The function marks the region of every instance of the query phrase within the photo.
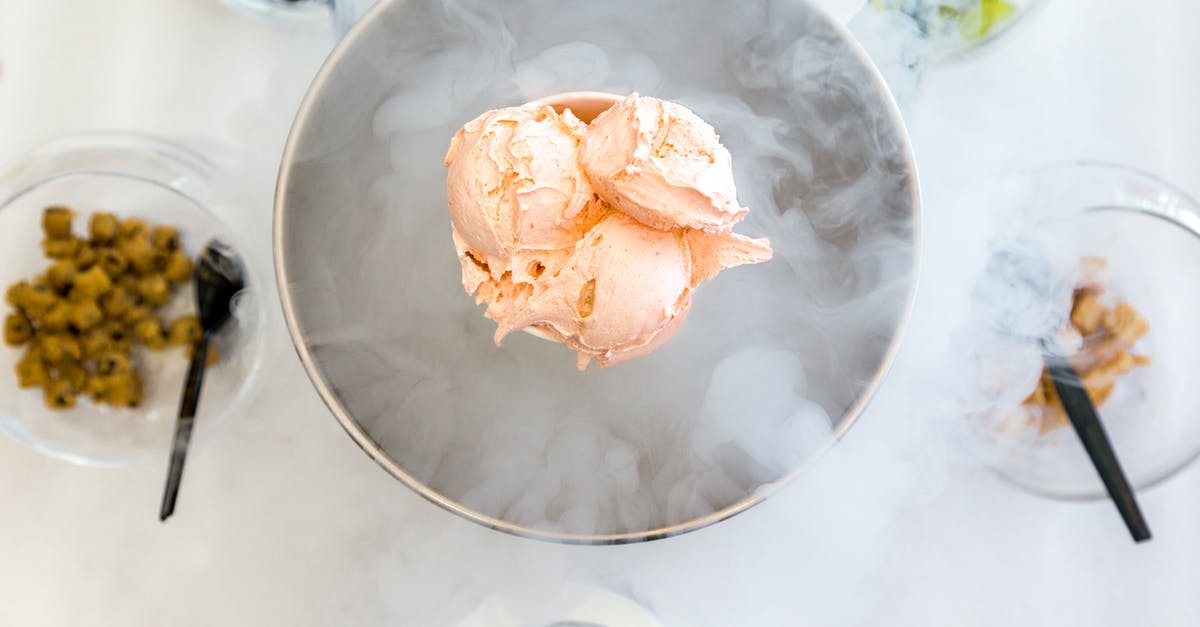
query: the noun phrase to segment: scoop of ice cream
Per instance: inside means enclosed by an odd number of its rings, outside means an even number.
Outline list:
[[[738,204],[730,154],[721,144],[713,128],[685,106],[633,93],[591,121],[580,145],[580,162],[601,198],[648,226],[665,230],[681,227],[714,231],[728,229],[749,211]]]
[[[586,212],[593,199],[593,192],[588,179],[579,168],[577,158],[578,143],[586,127],[567,110],[561,115],[549,107],[535,108],[511,108],[488,111],[467,123],[452,139],[445,161],[448,168],[447,196],[451,220],[461,244],[460,251],[469,250],[495,280],[513,269],[513,258],[518,252],[530,250],[552,250],[572,247],[589,227]]]
[[[681,106],[634,94],[584,126],[568,109],[559,114],[547,106],[491,110],[468,123],[454,137],[446,157],[448,202],[465,291],[487,306],[486,315],[497,322],[496,344],[513,331],[533,329],[576,350],[580,370],[594,358],[602,367],[653,351],[669,339],[686,319],[693,289],[726,268],[768,260],[772,256],[769,242],[732,233],[731,228],[747,212],[736,204],[730,158],[711,127]]]
[[[692,258],[682,232],[654,230],[619,212],[612,212],[593,228],[577,245],[561,270],[532,289],[531,293],[499,320],[496,336],[497,344],[511,332],[533,325],[579,352],[581,369],[593,357],[604,366],[653,348],[667,338],[664,333],[675,328],[674,323],[685,315],[690,304],[692,285]]]

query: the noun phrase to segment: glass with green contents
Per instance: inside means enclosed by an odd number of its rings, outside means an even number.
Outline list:
[[[1043,4],[1042,0],[871,0],[871,6],[877,10],[892,10],[899,11],[912,18],[921,34],[931,41],[931,54],[935,60],[948,60],[973,50],[1007,31],[1034,7]]]
[[[106,132],[66,136],[43,145],[0,168],[0,316],[4,326],[0,344],[0,431],[39,451],[78,464],[106,467],[164,460],[170,450],[180,390],[200,331],[191,282],[193,256],[213,237],[237,242],[240,250],[253,250],[245,242],[251,223],[227,166],[208,157],[225,155],[215,148],[205,153],[163,139],[132,133]],[[240,414],[257,393],[268,348],[269,308],[259,305],[267,302],[270,269],[262,255],[248,265],[253,276],[236,305],[234,322],[219,337],[219,358],[207,374],[203,417],[196,425],[196,444],[228,418]]]

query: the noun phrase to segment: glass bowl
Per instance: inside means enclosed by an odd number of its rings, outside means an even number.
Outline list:
[[[353,23],[375,0],[221,0],[228,6],[248,14],[273,19],[318,19],[332,16],[334,28],[339,35],[346,32]]]
[[[1029,15],[1043,7],[1046,0],[870,0],[869,6],[876,11],[892,10],[900,12],[911,20],[916,36],[927,43],[929,56],[934,62],[948,62],[968,57],[1004,35]]]
[[[4,287],[32,277],[49,265],[40,250],[42,210],[48,205],[65,204],[76,210],[75,233],[85,233],[88,215],[99,210],[180,228],[184,250],[195,256],[211,238],[218,237],[241,251],[248,250],[239,228],[223,220],[207,205],[216,168],[201,156],[179,146],[148,136],[118,133],[94,133],[61,138],[36,149],[9,165],[0,176],[0,282]],[[166,460],[188,360],[182,348],[153,352],[136,349],[135,359],[146,383],[146,401],[137,409],[118,409],[93,404],[82,396],[74,409],[63,411],[46,409],[40,389],[19,390],[13,367],[24,350],[0,345],[0,428],[37,450],[75,463],[99,466],[117,466],[136,462]],[[196,424],[196,438],[203,439],[220,421],[242,408],[258,387],[264,350],[264,271],[244,257],[249,285],[235,300],[234,319],[216,337],[222,359],[207,372]],[[165,319],[195,311],[191,284],[183,286],[162,313]]]
[[[220,0],[225,4],[235,9],[252,15],[273,18],[322,18],[328,16],[331,3],[331,0]]]
[[[1097,409],[1132,485],[1142,490],[1177,473],[1200,453],[1200,391],[1192,380],[1196,353],[1200,348],[1200,301],[1190,289],[1196,268],[1200,268],[1200,204],[1180,190],[1148,174],[1117,165],[1097,163],[1072,163],[1036,170],[1010,180],[1001,196],[1022,209],[1016,234],[1002,239],[1005,248],[1038,251],[1054,295],[1045,312],[1060,319],[1067,313],[1080,259],[1091,255],[1108,260],[1108,293],[1113,299],[1130,303],[1149,321],[1150,329],[1132,351],[1150,356],[1151,363],[1118,378],[1111,396]],[[1103,486],[1070,425],[1039,435],[1037,427],[1027,425],[1018,406],[1034,387],[1041,370],[1041,352],[1029,339],[996,335],[991,354],[1008,357],[995,363],[988,375],[1009,385],[995,410],[975,417],[987,460],[1004,478],[1034,493],[1058,499],[1079,500],[1108,498]]]
[[[524,586],[495,592],[480,600],[479,605],[470,611],[468,615],[447,621],[447,627],[660,627],[664,624],[650,609],[621,593],[598,586],[560,583],[549,590],[538,586]]]
[[[359,20],[322,68],[299,111],[283,160],[276,197],[275,252],[279,288],[293,342],[317,390],[354,441],[389,473],[429,500],[479,524],[510,533],[562,542],[600,544],[652,540],[699,529],[757,505],[811,463],[853,425],[888,370],[911,305],[917,254],[918,194],[907,137],[889,93],[859,47],[841,26],[807,3],[770,0],[730,4],[721,0],[499,3],[488,0],[384,0]],[[610,367],[576,372],[572,353],[555,343],[515,333],[499,349],[491,339],[496,327],[463,291],[446,208],[444,154],[456,129],[485,110],[573,92],[633,93],[680,101],[716,127],[732,156],[740,202],[752,209],[737,231],[770,239],[776,257],[768,263],[729,270],[697,289],[688,321],[671,341],[653,353]]]

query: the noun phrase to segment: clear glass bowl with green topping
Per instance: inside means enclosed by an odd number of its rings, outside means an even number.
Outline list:
[[[44,209],[55,204],[74,209],[73,233],[86,234],[90,215],[101,210],[122,219],[134,217],[155,225],[169,225],[179,230],[182,250],[194,256],[210,238],[218,237],[242,251],[249,275],[248,287],[236,302],[235,319],[219,336],[220,358],[208,373],[197,424],[197,438],[204,438],[223,419],[241,410],[259,388],[266,349],[270,270],[249,251],[243,217],[224,203],[216,184],[222,180],[221,169],[202,155],[176,144],[145,135],[106,132],[74,135],[51,141],[0,169],[0,283],[4,288],[42,273],[51,264],[42,251]],[[95,466],[116,466],[167,459],[187,361],[184,345],[157,352],[136,347],[132,356],[146,388],[136,407],[116,407],[92,402],[81,394],[72,408],[51,409],[42,388],[20,388],[16,368],[27,348],[0,343],[0,429],[38,451],[76,463]],[[170,301],[153,314],[166,321],[194,312],[191,281],[183,281]],[[1,317],[12,311],[8,304],[0,304]]]
[[[935,61],[943,61],[959,57],[995,39],[1010,29],[1034,9],[1044,4],[1044,0],[871,0],[870,6],[876,10],[892,10],[901,12],[911,18],[920,34],[930,40],[930,54]]]

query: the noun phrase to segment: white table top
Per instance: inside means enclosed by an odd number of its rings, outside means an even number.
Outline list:
[[[547,610],[578,586],[600,586],[650,606],[667,625],[1200,625],[1200,470],[1194,467],[1140,497],[1156,538],[1135,547],[1109,503],[1071,504],[1047,501],[1018,492],[963,455],[930,405],[911,398],[932,355],[911,349],[943,336],[936,316],[937,286],[924,293],[905,350],[876,402],[851,433],[816,469],[760,507],[715,527],[671,540],[626,547],[567,547],[516,539],[475,526],[428,504],[388,476],[356,448],[321,404],[279,329],[275,330],[274,376],[248,414],[234,420],[192,454],[177,515],[165,526],[155,520],[165,464],[110,470],[79,468],[34,453],[0,436],[0,625],[454,625],[483,603],[497,613],[471,624],[497,624],[505,602]],[[1008,167],[1079,158],[1123,162],[1152,172],[1200,196],[1200,82],[1188,61],[1200,58],[1200,4],[1174,0],[1053,0],[996,46],[966,63],[933,69],[907,105],[926,196],[926,271],[953,261],[955,236],[970,214],[941,202],[955,179],[978,167]],[[0,0],[0,160],[8,160],[48,138],[78,129],[116,128],[230,141],[270,162],[277,160],[298,101],[333,40],[325,24],[271,24],[245,18],[210,0]],[[261,205],[248,209],[269,213],[274,171],[262,168]]]

